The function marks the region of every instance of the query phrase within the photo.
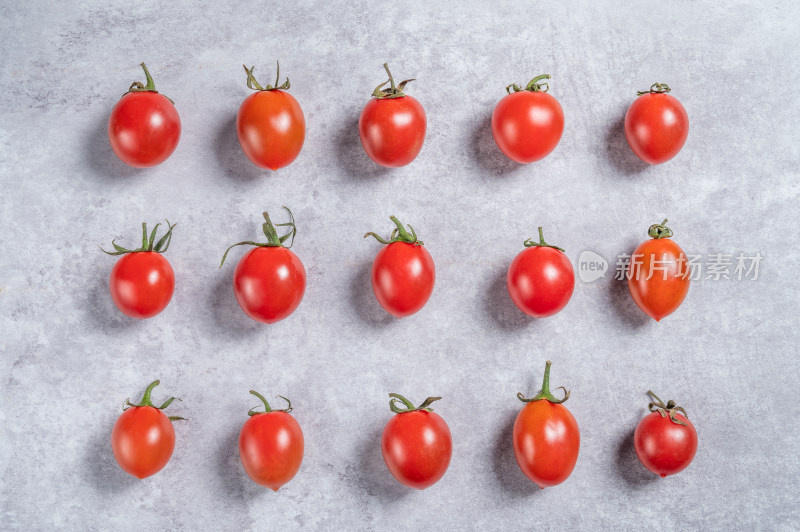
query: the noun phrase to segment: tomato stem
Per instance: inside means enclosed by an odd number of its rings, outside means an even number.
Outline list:
[[[410,401],[400,394],[394,393],[389,393],[390,401],[390,410],[395,413],[399,414],[421,410],[432,412],[433,410],[430,406],[433,402],[442,399],[441,397],[429,397],[425,399],[425,401],[416,407]],[[402,408],[397,405],[398,401],[403,403],[406,408]]]
[[[538,227],[539,239],[538,243],[529,238],[530,239],[525,240],[524,245],[526,247],[548,247],[556,249],[562,252],[566,252],[564,249],[557,246],[546,243],[543,236],[543,231],[542,226]]]
[[[686,411],[683,407],[677,406],[674,400],[670,400],[665,404],[650,390],[646,393],[656,400],[648,404],[648,409],[652,412],[658,412],[663,417],[669,417],[672,422],[679,425],[686,426],[688,425],[675,417],[677,412],[681,412],[688,420],[688,415]]]
[[[652,94],[650,93],[656,94],[669,93],[671,90],[667,84],[663,84],[656,82],[651,86],[649,90],[645,91],[637,91],[637,97],[645,94]]]
[[[142,84],[142,83],[138,81],[134,81],[129,88],[129,89],[123,96],[128,93],[143,92],[152,92],[157,94],[158,92],[155,87],[153,79],[146,66],[144,62],[140,63],[140,65],[143,69],[146,77],[146,84]],[[174,104],[174,101],[168,97],[164,96],[172,103]]]
[[[555,404],[560,404],[566,401],[571,393],[562,386],[555,388],[564,390],[565,394],[563,398],[559,400],[550,392],[550,375],[551,361],[547,360],[546,364],[542,387],[539,393],[535,396],[531,398],[526,398],[521,392],[517,394],[518,399],[523,402],[531,402],[543,399]]]
[[[270,85],[266,85],[266,87],[261,86],[253,75],[254,66],[249,69],[244,64],[243,66],[247,74],[247,87],[253,90],[261,91],[282,90],[288,90],[291,86],[288,76],[285,82],[279,86],[280,72],[279,61],[276,61],[277,65],[277,72],[275,84],[274,86]]]
[[[155,380],[149,384],[145,391],[141,400],[138,404],[131,403],[129,399],[126,399],[123,405],[123,411],[129,409],[127,408],[148,406],[162,410],[168,407],[177,398],[173,397],[168,398],[164,403],[159,406],[155,406],[152,402],[151,397],[151,393],[156,386],[160,384],[160,380]],[[186,420],[186,418],[175,416],[170,416],[169,420]]]
[[[396,242],[403,242],[422,246],[425,243],[419,240],[412,226],[409,223],[408,226],[410,233],[405,229],[403,225],[396,216],[392,215],[391,214],[390,219],[397,227],[393,230],[388,240],[383,238],[374,232],[369,232],[364,235],[364,238],[371,236],[381,243],[384,244],[390,244]]]
[[[263,403],[265,408],[265,412],[259,412],[255,410],[259,407],[257,406],[252,408],[248,411],[248,415],[252,416],[260,414],[273,412],[276,411],[288,413],[292,411],[291,401],[285,397],[279,395],[277,396],[285,400],[288,404],[287,408],[283,409],[272,409],[264,396],[254,390],[250,390],[250,394],[254,395],[260,399]]]
[[[387,63],[384,63],[383,66],[389,77],[387,81],[380,84],[373,91],[372,96],[378,99],[390,99],[404,97],[405,95],[403,91],[408,82],[415,81],[415,78],[407,79],[396,85]],[[383,87],[389,82],[390,87],[384,89]]]
[[[552,77],[548,74],[544,74],[535,77],[528,82],[524,89],[515,83],[511,84],[506,87],[506,91],[509,95],[513,92],[529,91],[532,92],[548,92],[549,88],[549,84],[546,82],[539,83],[543,80],[548,80]]]
[[[654,224],[649,227],[648,232],[649,236],[654,239],[669,238],[673,236],[673,232],[670,228],[666,226],[668,220],[665,218],[661,224]]]
[[[150,252],[164,253],[168,248],[171,242],[173,228],[178,224],[171,224],[166,220],[168,230],[156,243],[155,239],[160,223],[157,223],[148,237],[146,222],[142,222],[142,244],[140,248],[131,250],[118,245],[112,239],[112,245],[116,251],[110,252],[98,246],[104,253],[111,255],[120,255],[130,253],[147,251]]]
[[[289,213],[291,221],[285,223],[273,224],[267,212],[262,212],[265,222],[261,225],[268,242],[262,243],[251,241],[243,241],[232,245],[227,249],[222,258],[219,268],[221,268],[225,261],[228,254],[232,248],[242,245],[250,245],[258,247],[280,247],[291,248],[297,231],[295,220],[291,211],[287,206],[282,206]],[[291,229],[285,235],[278,235],[276,227],[290,227]],[[284,241],[292,238],[288,246],[284,245]]]

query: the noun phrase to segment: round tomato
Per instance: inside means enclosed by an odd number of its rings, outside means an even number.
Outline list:
[[[562,403],[568,399],[569,393],[566,389],[563,399],[557,400],[550,391],[549,380],[551,362],[547,360],[542,389],[537,395],[529,399],[519,392],[518,398],[526,404],[517,416],[513,430],[513,444],[516,460],[523,473],[541,488],[558,485],[566,480],[573,471],[578,457],[580,445],[580,434],[577,422],[570,412]]]
[[[110,255],[123,255],[112,268],[109,284],[112,299],[119,310],[130,317],[142,319],[154,316],[164,310],[170,301],[174,291],[175,281],[173,269],[169,263],[161,254],[167,250],[171,241],[172,231],[175,225],[167,222],[168,232],[155,243],[156,232],[160,224],[156,224],[148,239],[146,223],[142,223],[142,246],[134,250],[129,250],[118,245],[113,241],[114,252],[103,251]]]
[[[407,83],[414,79],[405,80],[396,86],[387,64],[383,64],[390,78],[373,91],[373,97],[365,106],[360,115],[358,127],[362,146],[369,157],[375,162],[386,167],[400,167],[411,163],[421,151],[425,138],[427,123],[424,108],[415,98],[406,95],[403,91]],[[381,88],[387,83],[391,83],[389,88]]]
[[[288,404],[287,408],[282,410],[273,410],[265,398],[251,389],[250,393],[258,397],[264,403],[265,411],[260,413],[253,408],[248,412],[249,418],[241,429],[239,440],[239,454],[244,468],[249,477],[258,484],[276,491],[294,477],[300,468],[304,451],[304,438],[299,424],[290,413],[292,409],[290,401],[280,395]]]
[[[153,80],[144,63],[140,63],[146,75],[146,85],[135,81],[113,109],[109,120],[108,129],[109,140],[114,153],[125,163],[134,167],[152,167],[165,161],[174,151],[178,144],[181,132],[181,124],[179,116],[171,100],[156,91]]]
[[[404,397],[398,394],[390,393],[390,409],[397,414],[386,425],[383,431],[381,441],[382,456],[391,474],[402,484],[408,487],[422,490],[438,482],[446,472],[452,456],[452,437],[448,426],[440,416],[432,411],[429,405],[441,397],[429,397],[420,406],[416,407]],[[404,407],[398,407],[398,401],[403,403]]]
[[[637,92],[638,96],[631,105],[626,114],[624,127],[627,141],[634,153],[642,160],[653,165],[663,163],[673,158],[681,150],[688,136],[689,124],[687,112],[677,99],[668,94],[671,90],[666,84],[654,83],[649,91]]]
[[[643,465],[650,471],[663,477],[675,474],[685,469],[692,461],[697,451],[698,439],[696,431],[683,408],[678,406],[671,400],[665,404],[651,391],[647,392],[656,401],[649,403],[648,407],[651,413],[641,420],[634,433],[634,445],[637,456]]]
[[[631,256],[628,272],[628,284],[629,290],[636,304],[647,314],[658,321],[672,313],[679,307],[688,293],[691,273],[686,256],[681,248],[669,238],[673,235],[671,228],[666,227],[667,219],[660,224],[655,224],[650,227],[649,234],[652,238],[639,246]]]
[[[373,237],[386,246],[375,257],[372,269],[372,287],[378,301],[385,310],[394,316],[400,318],[409,316],[417,312],[426,304],[433,290],[435,281],[435,267],[431,256],[418,239],[414,230],[409,224],[410,234],[394,215],[390,217],[397,227],[387,241],[375,233],[370,232],[364,235]]]
[[[529,316],[540,318],[554,315],[563,309],[569,301],[573,292],[575,283],[573,267],[561,248],[547,244],[544,240],[541,226],[539,229],[539,242],[537,243],[529,239],[524,242],[525,249],[518,254],[510,265],[507,276],[507,286],[511,297],[517,307]]]
[[[265,323],[273,323],[284,319],[293,313],[301,302],[306,287],[306,272],[300,259],[289,249],[293,244],[296,228],[293,216],[290,210],[284,206],[291,218],[290,222],[277,225],[291,227],[289,233],[279,236],[266,211],[263,214],[265,221],[263,228],[267,243],[259,243],[250,241],[240,242],[229,247],[225,253],[220,264],[221,268],[231,248],[241,245],[252,245],[256,247],[242,257],[236,267],[233,276],[233,288],[237,301],[244,312],[254,320]],[[283,243],[291,237],[288,248]]]
[[[552,152],[559,143],[564,127],[564,116],[562,108],[558,101],[546,92],[550,86],[543,79],[550,79],[549,75],[545,74],[532,79],[524,89],[515,84],[509,85],[506,89],[508,94],[498,102],[493,112],[491,123],[492,134],[497,145],[506,156],[519,163],[525,164],[541,160]]]
[[[288,77],[282,86],[278,86],[280,73],[279,64],[275,87],[268,85],[264,88],[254,79],[253,68],[244,67],[248,75],[247,87],[257,91],[245,99],[238,112],[236,125],[238,138],[242,149],[251,162],[260,167],[275,170],[289,165],[297,158],[303,146],[305,137],[305,120],[301,107],[294,97],[285,91],[290,88]]]
[[[141,479],[152,475],[163,469],[172,456],[175,444],[175,434],[172,421],[184,419],[176,416],[169,417],[161,411],[174,402],[172,397],[156,408],[152,403],[150,397],[152,390],[161,382],[157,379],[148,386],[141,401],[137,404],[133,404],[127,399],[123,411],[113,428],[111,437],[112,451],[118,464],[126,473]]]

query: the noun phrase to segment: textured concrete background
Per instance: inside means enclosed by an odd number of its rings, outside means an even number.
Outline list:
[[[369,2],[346,9],[329,3],[171,2],[91,1],[84,7],[48,2],[5,3],[0,10],[0,175],[2,186],[0,274],[0,435],[2,528],[22,529],[418,529],[798,529],[798,511],[798,302],[796,220],[798,213],[798,30],[800,2],[645,3],[623,9],[614,2]],[[658,325],[636,309],[624,285],[609,278],[578,285],[568,308],[540,322],[525,318],[508,299],[504,277],[508,263],[540,224],[575,262],[583,249],[613,260],[645,239],[647,226],[669,216],[678,243],[689,253],[762,253],[759,280],[696,281],[681,309]],[[307,266],[309,288],[292,318],[271,326],[256,324],[239,311],[230,286],[235,260],[218,271],[219,258],[230,243],[258,236],[261,210],[278,211],[283,203],[295,210],[299,231],[294,249]],[[568,405],[582,428],[582,452],[570,480],[540,492],[517,470],[509,438],[520,392],[536,391],[546,359],[553,359],[553,383],[572,389]],[[277,57],[307,117],[305,148],[294,164],[275,173],[259,171],[241,153],[233,126],[238,105],[248,95],[241,63],[255,64],[260,78],[270,80]],[[456,449],[443,481],[423,493],[403,489],[391,478],[380,457],[379,434],[388,417],[389,390],[420,400],[435,393],[445,397],[435,407],[450,425]],[[177,273],[176,293],[166,312],[146,322],[126,319],[111,304],[106,281],[114,260],[98,251],[97,244],[136,243],[140,222],[178,221],[168,257]],[[144,59],[162,92],[174,99],[184,127],[179,147],[166,163],[149,171],[127,168],[111,153],[105,129],[110,109],[132,81],[141,79]],[[299,475],[278,494],[263,490],[245,477],[235,446],[254,389],[289,396],[306,436],[306,455]],[[401,321],[389,318],[374,301],[367,274],[378,244],[360,238],[366,230],[390,231],[390,213],[416,226],[439,270],[433,298],[421,313]],[[552,74],[551,92],[566,110],[565,136],[551,157],[529,166],[513,165],[498,152],[489,133],[489,115],[507,85],[545,72]],[[418,160],[403,169],[383,170],[365,157],[356,134],[356,118],[374,86],[384,79],[384,60],[399,78],[416,77],[409,90],[428,110],[428,137]],[[136,398],[155,377],[163,380],[154,397],[180,396],[172,411],[191,419],[178,425],[175,455],[162,473],[141,482],[125,475],[113,461],[108,436],[125,397]],[[668,82],[691,116],[690,138],[678,158],[657,168],[639,163],[625,143],[621,121],[636,92],[656,81]],[[645,412],[647,388],[685,405],[700,434],[696,460],[685,473],[661,481],[642,468],[632,451],[631,433]]]

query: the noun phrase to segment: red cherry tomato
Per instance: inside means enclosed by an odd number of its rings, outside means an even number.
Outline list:
[[[387,244],[375,257],[372,269],[372,287],[378,301],[385,310],[394,316],[400,318],[409,316],[417,312],[426,304],[432,293],[435,281],[435,267],[431,256],[410,225],[411,234],[407,231],[395,216],[389,217],[397,226],[388,241],[373,232],[367,233],[365,237],[372,236],[383,244]]]
[[[493,136],[500,150],[509,158],[519,163],[525,164],[541,160],[552,152],[559,143],[564,127],[564,116],[562,108],[557,100],[546,92],[549,87],[546,82],[540,83],[542,79],[550,79],[550,75],[541,75],[532,79],[524,90],[515,84],[506,87],[508,94],[498,102],[492,115],[491,126]]]
[[[418,407],[414,407],[412,403],[398,394],[391,393],[390,409],[397,414],[386,425],[382,433],[381,446],[383,458],[391,474],[402,484],[408,487],[422,490],[438,482],[446,472],[452,456],[452,438],[449,428],[443,419],[428,406],[441,397],[430,397]],[[403,402],[405,408],[398,407],[397,401]]]
[[[268,85],[264,88],[256,81],[252,73],[254,67],[250,69],[245,68],[248,75],[247,87],[257,91],[246,98],[240,107],[237,117],[237,134],[242,149],[251,162],[260,167],[275,170],[289,165],[297,158],[303,146],[305,137],[305,118],[299,103],[286,91],[291,86],[288,79],[278,88],[279,70],[278,64],[278,76],[275,87]]]
[[[570,396],[566,389],[564,399],[558,400],[552,395],[549,388],[549,377],[551,362],[547,360],[542,390],[534,397],[528,400],[520,393],[517,397],[526,404],[517,416],[513,430],[513,444],[516,460],[523,473],[541,488],[554,486],[565,481],[573,471],[578,457],[580,445],[580,434],[577,422],[568,409],[561,404]]]
[[[149,238],[144,222],[143,225],[143,241],[141,248],[129,250],[118,245],[112,241],[115,252],[103,251],[111,255],[123,255],[112,268],[109,284],[112,299],[119,310],[130,317],[142,319],[157,315],[166,308],[174,292],[175,281],[173,269],[169,263],[161,254],[167,250],[171,241],[172,231],[175,224],[171,225],[167,222],[169,228],[167,232],[159,241],[155,242],[156,233],[160,224],[156,224]]]
[[[151,390],[161,382],[156,380],[148,386],[141,401],[137,405],[126,401],[126,408],[113,427],[111,438],[112,450],[118,464],[126,473],[141,479],[152,475],[163,469],[172,456],[175,444],[175,434],[172,421],[184,418],[167,416],[161,411],[171,404],[174,398],[170,398],[159,407],[155,407],[150,400]]]
[[[239,454],[244,468],[249,477],[258,484],[276,491],[294,477],[300,468],[304,451],[304,437],[299,424],[289,413],[292,409],[290,400],[282,397],[288,404],[288,408],[281,410],[273,410],[265,398],[253,390],[250,393],[260,398],[265,406],[265,412],[258,412],[251,408],[249,418],[241,429],[239,440]]]
[[[156,91],[153,80],[144,63],[141,63],[148,83],[135,82],[113,109],[108,123],[108,135],[111,146],[116,155],[126,164],[136,167],[151,167],[162,163],[174,152],[180,139],[181,125],[179,116],[171,100]]]
[[[634,300],[641,310],[658,321],[675,311],[683,301],[688,293],[690,282],[690,271],[686,256],[680,247],[670,239],[673,233],[666,225],[667,221],[649,227],[649,235],[653,238],[641,244],[634,252],[631,257],[628,272],[628,288]]]
[[[665,84],[655,83],[648,91],[640,92],[627,111],[625,119],[625,133],[627,141],[634,153],[641,159],[650,164],[661,164],[675,157],[684,145],[688,136],[689,124],[687,112],[677,99],[668,94],[670,88]]]
[[[296,231],[294,219],[290,209],[284,207],[290,214],[291,222],[277,225],[292,227],[286,235],[279,236],[266,211],[263,215],[266,221],[262,226],[268,243],[242,242],[233,245],[225,252],[220,267],[224,262],[230,249],[239,245],[252,245],[257,246],[242,257],[236,267],[233,276],[233,288],[237,301],[244,312],[253,319],[265,323],[273,323],[284,319],[293,313],[301,302],[306,287],[306,272],[300,259],[288,248],[292,245]],[[291,237],[291,241],[288,247],[284,247],[284,242]]]
[[[387,64],[383,64],[390,78],[373,91],[373,98],[365,106],[361,113],[358,126],[361,142],[368,156],[375,162],[386,167],[400,167],[411,163],[421,151],[425,138],[427,122],[424,107],[414,98],[404,94],[403,89],[410,80],[405,80],[396,86]],[[390,88],[382,89],[385,83],[390,83]]]
[[[692,461],[697,451],[698,439],[696,431],[693,425],[689,420],[684,409],[678,406],[671,400],[665,405],[652,391],[647,392],[656,400],[648,405],[652,412],[641,420],[634,433],[634,445],[637,456],[643,465],[650,471],[663,477],[675,474],[685,469]]]
[[[540,318],[554,315],[563,309],[569,301],[573,292],[575,283],[573,267],[561,248],[545,243],[541,227],[539,227],[539,244],[529,239],[525,241],[526,248],[517,255],[509,267],[507,278],[507,285],[511,298],[519,309],[529,316]]]

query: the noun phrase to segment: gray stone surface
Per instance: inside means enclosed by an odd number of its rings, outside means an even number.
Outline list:
[[[2,529],[344,529],[798,529],[798,452],[798,244],[798,60],[799,2],[646,2],[622,9],[616,2],[368,2],[343,7],[328,3],[89,1],[83,4],[5,1],[0,9],[0,176],[2,187],[0,274],[0,463]],[[762,253],[759,280],[697,280],[679,311],[658,324],[643,317],[619,281],[580,282],[566,311],[544,321],[527,320],[510,302],[503,282],[506,266],[539,224],[574,260],[589,249],[611,261],[646,238],[647,226],[669,216],[679,244],[689,253]],[[308,292],[294,316],[270,327],[252,322],[238,309],[230,285],[234,263],[216,269],[227,244],[258,236],[260,211],[292,206],[300,228],[294,249],[308,268]],[[568,406],[580,423],[583,447],[573,476],[563,485],[539,492],[515,465],[510,436],[519,391],[535,392],[546,359],[553,359],[553,383],[572,389]],[[268,80],[278,57],[307,116],[305,148],[294,164],[275,173],[259,171],[241,154],[233,126],[238,105],[248,93],[241,64],[246,61]],[[451,467],[441,482],[422,493],[403,489],[391,478],[380,457],[379,436],[388,411],[389,390],[415,398],[442,394],[437,410],[451,426],[455,448]],[[135,244],[140,222],[178,221],[168,257],[177,273],[177,291],[167,311],[148,321],[127,320],[111,304],[106,281],[114,260],[96,249],[116,237]],[[175,100],[184,126],[179,148],[165,164],[149,170],[127,169],[111,152],[105,132],[109,112],[145,60],[160,90]],[[388,214],[396,214],[418,228],[437,264],[437,289],[423,312],[402,321],[389,318],[374,301],[367,274],[378,245],[360,238],[366,230],[389,231]],[[277,494],[258,488],[243,473],[235,448],[239,429],[254,401],[247,391],[290,396],[308,443],[300,474]],[[552,74],[551,92],[566,110],[565,136],[551,157],[529,166],[513,165],[498,152],[489,133],[489,114],[506,86],[544,72]],[[383,61],[400,77],[416,77],[409,90],[427,109],[430,130],[416,162],[397,171],[378,168],[363,154],[354,124],[373,87],[384,78]],[[154,397],[179,396],[172,412],[191,418],[177,425],[177,447],[163,472],[141,482],[125,475],[113,461],[108,437],[124,398],[138,396],[155,377],[163,379]],[[668,82],[688,110],[692,131],[679,157],[659,167],[645,167],[628,150],[621,125],[634,93],[656,81]],[[645,412],[647,388],[683,404],[698,428],[700,447],[693,465],[682,474],[662,481],[641,468],[632,452],[631,433]]]

